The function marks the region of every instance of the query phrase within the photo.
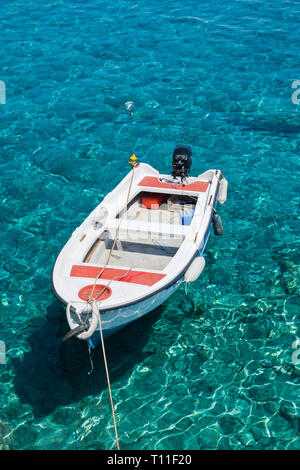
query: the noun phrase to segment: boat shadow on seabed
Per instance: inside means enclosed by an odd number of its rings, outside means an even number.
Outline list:
[[[55,408],[76,402],[89,395],[97,395],[107,387],[102,351],[100,346],[92,352],[93,372],[89,374],[92,368],[86,341],[80,341],[76,338],[72,338],[65,342],[61,341],[69,328],[65,320],[64,309],[58,301],[55,301],[47,307],[47,320],[42,328],[38,329],[27,339],[31,349],[24,352],[23,360],[13,359],[12,366],[15,371],[14,384],[15,391],[22,403],[28,403],[32,408],[35,416],[49,415]],[[160,306],[149,315],[137,320],[105,341],[106,352],[110,374],[110,379],[112,383],[120,376],[131,372],[135,365],[142,361],[150,353],[143,351],[148,342],[153,325],[161,315],[163,308]]]

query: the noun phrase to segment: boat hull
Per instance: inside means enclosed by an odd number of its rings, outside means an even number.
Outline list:
[[[103,312],[101,316],[103,338],[107,338],[128,325],[134,321],[152,311],[160,305],[172,295],[180,286],[183,281],[184,283],[184,274],[172,284],[166,288],[159,291],[154,295],[134,304],[121,308]],[[99,326],[89,340],[89,344],[94,348],[100,344],[101,340]],[[205,236],[204,243],[196,256],[201,256],[203,253],[210,235],[211,227],[211,223]]]
[[[165,288],[158,291],[153,295],[146,298],[138,302],[134,303],[115,309],[101,311],[101,307],[100,309],[103,338],[107,338],[153,310],[159,306],[171,296],[180,286],[184,280],[184,275],[187,267],[176,280]],[[98,325],[95,331],[88,341],[92,348],[96,348],[101,342],[100,330]],[[210,224],[205,235],[203,244],[196,255],[196,257],[201,256],[204,251],[210,235],[211,229],[211,224]],[[74,324],[69,323],[70,329],[74,328]],[[60,301],[65,304],[58,296],[54,289],[54,292]]]
[[[136,169],[128,174],[111,193],[109,193],[74,232],[60,253],[53,268],[52,279],[53,290],[58,299],[67,306],[66,313],[70,328],[80,340],[89,340],[92,347],[100,341],[97,306],[89,304],[89,295],[94,296],[94,287],[108,289],[108,295],[103,299],[96,295],[100,311],[103,336],[106,338],[161,305],[182,283],[197,279],[203,268],[203,263],[194,262],[195,258],[202,255],[208,239],[218,197],[221,174],[220,170],[208,170],[197,177],[189,177],[183,185],[166,175],[160,175],[158,171],[146,164],[139,164]],[[127,201],[124,207],[124,194],[128,194]],[[79,331],[78,326],[87,326],[83,331]],[[112,251],[116,245],[116,252],[113,260]],[[152,209],[153,202],[160,207]],[[184,277],[188,268],[190,276]],[[224,194],[222,201],[227,199]],[[102,281],[108,282],[102,285]]]
[[[101,317],[101,321],[103,337],[106,338],[138,319],[142,317],[159,306],[173,294],[179,287],[183,281],[183,277],[166,288],[161,290],[152,296],[129,306],[108,311],[102,312]],[[97,347],[101,342],[99,327],[98,327],[90,339],[89,342],[92,347]]]

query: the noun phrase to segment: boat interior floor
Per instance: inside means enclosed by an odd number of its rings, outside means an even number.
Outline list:
[[[153,270],[163,270],[171,260],[176,253],[183,239],[153,239],[137,240],[118,240],[111,255],[108,266],[126,267]],[[104,240],[97,240],[90,255],[86,257],[84,261],[94,265],[104,265],[108,258],[113,242],[112,238],[107,238]]]

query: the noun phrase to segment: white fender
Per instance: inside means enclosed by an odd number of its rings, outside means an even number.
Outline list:
[[[218,202],[222,204],[224,204],[225,203],[227,199],[227,195],[228,181],[223,177],[221,181],[220,181],[218,198]]]
[[[89,327],[87,331],[85,331],[75,336],[78,338],[82,340],[86,340],[90,338],[92,336],[96,329],[98,324],[98,317],[99,311],[97,307],[96,302],[94,302],[92,308],[92,317],[90,321],[89,322]],[[71,302],[67,305],[66,310],[66,314],[69,325],[71,329],[74,325],[74,320],[71,319],[71,314],[70,310],[72,305]]]
[[[203,270],[205,265],[205,260],[203,256],[201,256],[195,258],[185,273],[184,277],[184,281],[187,283],[193,282],[199,277]]]

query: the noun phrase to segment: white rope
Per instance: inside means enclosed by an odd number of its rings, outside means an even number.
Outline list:
[[[94,299],[94,292],[96,285],[97,280],[101,277],[106,267],[109,263],[112,253],[116,245],[118,238],[122,221],[123,221],[124,214],[128,211],[124,209],[124,210],[120,219],[115,236],[112,246],[108,254],[107,260],[106,261],[103,267],[99,273],[94,280],[93,288],[89,297],[89,301],[93,301]],[[130,197],[131,190],[133,183],[134,175],[134,171],[137,164],[133,164],[133,166],[131,172],[131,177],[128,190],[125,207],[127,210]],[[99,294],[97,297],[99,298]]]
[[[96,327],[98,322],[99,324],[100,336],[104,361],[109,392],[114,425],[117,447],[120,451],[117,428],[114,410],[114,406],[112,397],[110,381],[108,368],[105,349],[102,327],[102,323],[98,305],[101,301],[101,296],[113,280],[120,279],[124,277],[130,272],[132,268],[129,268],[127,272],[121,276],[117,276],[109,281],[98,294],[94,298],[94,293],[97,281],[102,275],[106,267],[109,263],[112,253],[117,243],[121,225],[124,216],[126,212],[126,210],[124,210],[119,222],[113,243],[104,266],[94,280],[94,282],[91,293],[88,298],[87,302],[92,308],[92,318],[89,329],[77,335],[81,339],[88,339],[94,332],[96,328],[94,323],[96,319]],[[138,163],[132,163],[132,172],[125,206],[127,210],[132,186],[134,177],[134,170]],[[70,320],[70,313],[72,302],[67,305],[67,316]],[[80,313],[76,312],[77,318],[80,319]]]
[[[114,424],[115,433],[117,446],[117,449],[120,450],[117,428],[114,410],[114,406],[112,397],[110,381],[108,368],[105,349],[103,335],[102,328],[101,317],[98,306],[96,301],[93,301],[92,305],[93,311],[97,317],[98,318],[102,348],[106,373],[108,387],[109,391],[111,406]]]

